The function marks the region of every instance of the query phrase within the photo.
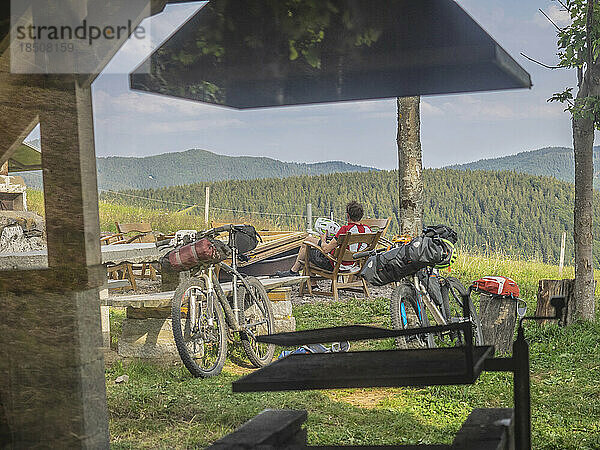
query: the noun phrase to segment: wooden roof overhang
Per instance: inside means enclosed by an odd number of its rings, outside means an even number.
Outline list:
[[[216,0],[206,4],[130,75],[131,88],[137,90],[242,109],[250,108],[423,95],[443,94],[532,87],[530,75],[453,0],[305,0],[301,2],[272,1],[254,2],[251,7],[238,0]]]

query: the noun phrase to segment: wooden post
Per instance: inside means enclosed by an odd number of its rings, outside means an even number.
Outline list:
[[[563,270],[564,264],[565,251],[566,237],[566,232],[562,232],[561,245],[560,255],[559,266],[559,277],[562,277]]]
[[[562,317],[559,324],[563,326],[567,325],[569,320],[569,314],[568,314],[574,294],[574,280],[570,279],[550,280],[539,280],[539,285],[538,290],[535,316],[552,316],[556,313],[550,303],[551,298],[555,296],[561,296],[565,298],[565,306]],[[555,322],[550,320],[540,321],[542,324]]]
[[[506,354],[511,351],[516,320],[516,302],[514,299],[495,296],[488,294],[482,293],[480,299],[480,316],[484,341],[484,345],[495,345],[496,354]]]
[[[41,136],[48,257],[48,269],[4,271],[0,279],[0,335],[4,339],[0,349],[0,400],[10,431],[9,448],[49,447],[54,448],[109,448],[109,437],[102,342],[99,289],[107,275],[101,262],[91,86],[81,84],[74,76],[48,76],[38,83],[36,77],[16,83],[2,71],[6,66],[0,65],[0,93],[7,94],[6,87],[23,86],[24,92],[5,96],[0,110],[7,123],[25,124],[30,122],[32,110],[39,116]],[[11,141],[20,145],[9,125],[0,129],[0,142],[8,143],[2,149],[12,146]],[[23,355],[35,363],[35,371],[29,364],[23,364]]]
[[[312,231],[312,207],[311,203],[308,203],[307,206],[307,229],[308,231]]]
[[[206,185],[205,198],[205,210],[204,208],[205,216],[205,224],[208,229],[209,223],[209,207],[210,191],[210,187]]]

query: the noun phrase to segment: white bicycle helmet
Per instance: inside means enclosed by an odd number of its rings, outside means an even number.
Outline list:
[[[334,221],[328,218],[317,218],[314,227],[315,231],[320,233],[324,233],[328,237],[333,237],[339,230],[342,227]]]

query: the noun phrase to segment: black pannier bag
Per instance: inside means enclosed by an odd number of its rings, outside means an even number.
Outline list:
[[[420,281],[425,287],[431,298],[440,309],[443,309],[444,295],[448,296],[447,289],[441,285],[440,279],[433,270],[424,269],[417,272],[417,275]]]
[[[442,239],[445,239],[449,241],[453,244],[456,244],[457,240],[457,233],[451,228],[447,226],[443,225],[437,225],[433,226],[429,226],[423,229],[423,236],[432,237],[438,237]]]
[[[447,258],[449,249],[445,243],[438,237],[433,237],[422,235],[412,240],[403,246],[392,249],[386,252],[376,254],[368,259],[359,275],[364,278],[367,282],[376,286],[381,286],[401,279],[407,276],[414,274],[424,267],[437,265]],[[451,231],[456,235],[450,228],[444,227]]]
[[[232,231],[229,243],[230,247],[235,246],[239,254],[244,254],[256,248],[259,242],[262,242],[262,239],[253,226],[249,225],[236,225]]]

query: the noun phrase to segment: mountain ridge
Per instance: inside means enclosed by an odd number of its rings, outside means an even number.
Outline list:
[[[533,175],[537,175],[550,176],[559,180],[574,183],[574,156],[572,148],[564,147],[545,147],[539,149],[521,152],[513,155],[509,155],[496,158],[488,158],[468,163],[445,166],[444,168],[459,170],[476,170],[499,171],[506,170]],[[593,150],[594,172],[594,187],[600,190],[600,146],[595,146]]]
[[[109,156],[97,158],[98,188],[102,190],[148,189],[192,184],[203,182],[214,182],[234,179],[243,180],[270,178],[286,178],[292,176],[319,175],[335,173],[378,171],[380,169],[352,164],[341,161],[329,161],[310,163],[287,162],[268,157],[254,156],[232,156],[222,155],[203,149],[189,149],[184,151],[167,153],[143,157],[129,156]],[[22,173],[27,185],[37,188],[41,187],[41,173]]]

